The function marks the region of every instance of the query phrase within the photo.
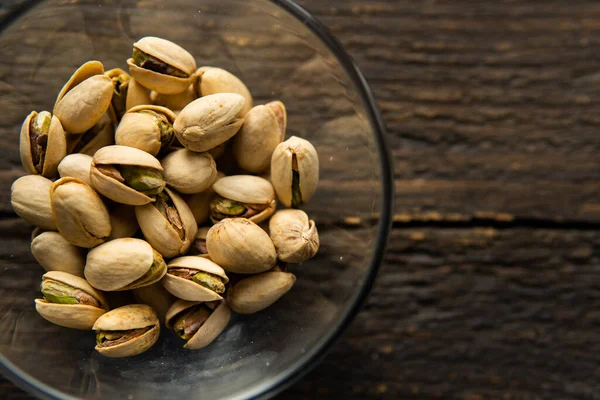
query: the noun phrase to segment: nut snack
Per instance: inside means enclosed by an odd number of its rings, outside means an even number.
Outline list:
[[[107,71],[101,61],[88,61],[74,71],[58,95],[52,111],[32,111],[24,117],[19,139],[21,161],[25,174],[14,181],[11,190],[11,204],[16,214],[32,225],[31,252],[40,267],[42,297],[34,300],[35,309],[45,321],[66,328],[95,331],[97,354],[111,358],[134,357],[151,349],[160,339],[161,323],[185,349],[196,350],[211,345],[229,326],[233,314],[261,313],[295,288],[296,274],[292,269],[316,256],[320,245],[316,222],[302,208],[315,194],[320,176],[317,149],[307,140],[294,136],[286,139],[288,108],[279,100],[257,104],[245,82],[231,72],[215,66],[197,66],[195,57],[180,45],[159,37],[143,37],[133,44],[131,58]],[[159,345],[147,358],[169,347]],[[283,313],[288,303],[284,301],[277,306]]]

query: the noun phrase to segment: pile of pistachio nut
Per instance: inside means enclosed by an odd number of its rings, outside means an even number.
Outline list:
[[[134,44],[132,57],[127,62],[130,74],[118,68],[106,72],[101,62],[90,61],[78,68],[59,93],[53,111],[32,112],[25,118],[20,135],[20,157],[27,175],[15,180],[10,191],[14,212],[34,226],[30,251],[45,271],[41,285],[42,298],[34,300],[37,312],[45,319],[63,327],[96,331],[96,351],[108,357],[125,357],[141,354],[158,341],[161,322],[185,341],[184,348],[199,349],[211,343],[228,325],[231,313],[251,314],[267,308],[290,290],[297,278],[287,270],[289,263],[302,263],[315,255],[320,245],[316,225],[299,207],[308,202],[317,188],[319,171],[317,151],[308,141],[294,136],[284,141],[287,117],[284,104],[279,101],[253,106],[251,94],[243,82],[231,73],[217,67],[197,67],[194,57],[179,45],[158,37],[145,37]],[[114,291],[131,291],[136,302],[111,309],[107,300]],[[289,209],[276,210],[277,202]]]

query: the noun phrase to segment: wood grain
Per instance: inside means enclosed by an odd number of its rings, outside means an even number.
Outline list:
[[[373,89],[386,122],[396,173],[395,223],[384,268],[366,306],[320,366],[279,397],[288,399],[319,398],[372,399],[599,399],[598,355],[600,243],[600,121],[596,111],[600,102],[600,2],[581,0],[418,1],[302,0],[301,4],[322,20],[357,61]],[[301,78],[315,67],[305,49],[292,42],[279,60],[282,75],[302,66],[288,89],[301,99],[310,95]],[[0,167],[0,213],[10,214],[7,187],[19,174],[13,143],[3,139]],[[245,39],[243,28],[234,26],[226,40],[234,53],[251,57],[257,49]],[[377,215],[348,215],[338,223],[357,230]],[[0,384],[1,398],[20,399],[30,398],[4,379]],[[345,189],[331,179],[321,186],[325,194]],[[328,92],[324,89],[322,109],[326,116],[345,110],[327,107]],[[9,85],[13,77],[0,74],[0,85]],[[366,194],[354,198],[357,203],[368,201]],[[340,119],[336,124],[353,124],[357,121]],[[19,118],[0,129],[13,129]],[[332,164],[330,173],[344,174]],[[339,126],[321,128],[339,132]]]

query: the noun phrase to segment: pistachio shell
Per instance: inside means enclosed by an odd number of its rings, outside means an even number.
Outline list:
[[[85,252],[80,248],[71,244],[57,232],[42,232],[31,241],[31,251],[33,256],[46,271],[63,271],[78,276],[83,277],[83,271],[85,263]]]
[[[57,166],[66,154],[66,135],[62,126],[59,120],[56,116],[52,116],[47,134],[45,147],[42,151],[44,160],[39,172],[33,162],[32,152],[36,150],[31,148],[31,142],[30,135],[32,135],[31,128],[31,123],[33,119],[38,117],[38,113],[33,110],[26,118],[22,125],[20,136],[20,156],[22,164],[26,172],[30,174],[38,174],[50,178],[56,175]]]
[[[188,340],[184,346],[187,349],[199,349],[204,347],[213,342],[222,332],[229,323],[231,312],[226,302],[221,301],[212,312],[208,318],[193,336]],[[191,302],[183,300],[176,300],[169,310],[166,317],[166,324],[168,328],[172,328],[173,319],[182,312],[202,302]]]
[[[105,241],[110,234],[111,228],[108,211],[100,198],[92,188],[81,180],[70,177],[60,179],[52,184],[50,191],[52,213],[56,226],[63,237],[72,244],[81,247],[91,248]]]
[[[142,277],[148,272],[154,261],[155,253],[151,246],[146,242],[140,239],[130,238],[123,238],[110,241],[93,249],[88,253],[84,273],[86,278],[91,285],[101,290],[110,291],[133,289],[130,285]],[[156,279],[145,283],[144,287],[160,280],[166,272],[166,264],[162,272],[157,275]]]
[[[166,188],[165,191],[170,198],[179,216],[183,230],[184,236],[182,239],[171,224],[155,206],[156,203],[148,204],[134,208],[137,220],[146,240],[159,252],[166,257],[174,257],[185,253],[193,242],[197,231],[197,225],[192,213],[187,205],[177,193]]]
[[[214,182],[217,175],[216,164],[210,154],[193,152],[186,149],[179,149],[170,153],[162,159],[162,164],[164,168],[164,177],[168,185],[181,193],[188,194],[199,193],[209,188]]]
[[[213,184],[213,190],[221,196],[238,202],[248,204],[270,204],[276,196],[272,184],[265,179],[251,175],[235,175],[224,177]]]
[[[54,113],[58,118],[67,132],[73,134],[83,133],[92,128],[109,108],[112,97],[113,87],[111,79],[104,75],[94,75],[83,81],[68,91],[56,104],[54,109]]]
[[[291,289],[296,279],[293,274],[286,272],[265,272],[242,279],[232,286],[228,292],[227,301],[233,311],[242,314],[251,314],[267,308],[275,302]]]
[[[56,225],[52,216],[52,210],[50,196],[50,189],[52,185],[52,181],[44,177],[37,175],[26,175],[15,180],[11,187],[11,204],[16,214],[28,222],[45,230],[57,230]]]
[[[194,88],[194,85],[190,85],[186,90],[180,93],[172,95],[163,94],[153,91],[150,95],[153,104],[165,107],[177,113],[190,103],[198,97]]]
[[[240,95],[233,93],[220,93],[202,97],[188,104],[178,115],[173,126],[177,137],[180,143],[192,151],[201,152],[209,150],[226,141],[237,133],[244,120],[243,111],[245,104],[245,99]]]
[[[55,105],[66,95],[66,93],[85,80],[91,77],[96,75],[100,75],[104,73],[104,68],[102,63],[98,61],[88,61],[78,68],[63,87],[59,93],[56,100]]]
[[[135,214],[134,206],[119,204],[109,211],[112,230],[108,240],[133,237],[138,230],[139,226]]]
[[[244,274],[258,273],[266,271],[274,267],[276,263],[276,253],[275,248],[267,233],[254,223],[244,218],[230,218],[221,221],[209,230],[206,243],[209,255],[213,261],[227,271]]]
[[[124,331],[151,327],[148,331],[141,335],[117,345],[105,347],[96,346],[95,349],[101,354],[107,357],[116,358],[133,356],[143,353],[155,344],[159,337],[160,331],[160,325],[157,314],[150,306],[143,304],[134,304],[117,308],[106,313],[97,320],[93,327],[96,332],[117,331]]]
[[[71,154],[65,157],[58,166],[58,170],[60,177],[71,177],[79,179],[91,186],[90,174],[90,170],[92,162],[92,157],[85,154],[74,153],[76,154]]]
[[[278,145],[273,153],[271,161],[271,177],[273,186],[277,194],[279,201],[288,207],[292,206],[296,207],[307,203],[316,191],[319,178],[319,162],[317,152],[309,141],[294,136],[286,141]],[[294,177],[294,170],[297,170],[298,184],[300,200],[294,201],[293,196],[292,189]]]
[[[152,111],[163,115],[167,117],[168,121],[172,124],[175,119],[175,114],[170,110],[164,107],[149,105],[142,105],[134,107],[125,113],[115,133],[115,141],[117,145],[133,147],[144,151],[156,156],[164,146],[161,140],[161,132],[159,126],[152,116],[139,111]]]
[[[65,284],[88,293],[99,301],[102,307],[80,304],[61,304],[48,302],[44,299],[35,299],[36,311],[45,319],[57,325],[75,329],[86,330],[90,330],[94,324],[96,320],[108,310],[108,305],[102,293],[97,291],[88,284],[84,279],[64,272],[56,271],[52,271],[46,273],[41,280],[51,279]]]
[[[244,116],[252,107],[252,97],[247,87],[241,80],[231,73],[223,69],[214,67],[209,67],[205,66],[198,69],[196,73],[196,80],[195,84],[197,93],[201,96],[205,96],[218,93],[236,93],[244,97],[245,101],[245,105],[243,111]]]
[[[97,166],[104,165],[133,165],[151,168],[155,170],[162,171],[162,167],[159,161],[151,155],[141,150],[131,147],[114,145],[105,147],[96,152],[93,159],[90,176],[93,187],[105,196],[119,203],[133,205],[142,205],[152,202],[153,198],[130,187],[122,183],[111,177],[105,175],[98,170]]]
[[[126,110],[129,110],[134,107],[142,105],[147,105],[152,104],[148,90],[138,82],[135,78],[131,78],[129,82],[128,88],[128,92],[126,102]]]
[[[173,297],[163,286],[159,281],[151,285],[138,288],[132,290],[134,298],[137,302],[151,306],[156,312],[161,322],[165,323],[166,315],[174,301]]]
[[[284,262],[295,263],[301,263],[313,257],[318,250],[320,242],[317,229],[314,221],[310,220],[305,212],[301,210],[281,210],[274,214],[270,220],[269,225],[270,236],[276,248],[279,259]]]
[[[184,300],[193,301],[208,301],[221,300],[222,298],[218,293],[190,280],[173,275],[167,272],[162,281],[163,287],[176,297]],[[167,271],[172,268],[185,268],[202,272],[206,272],[221,277],[226,284],[229,280],[223,269],[212,261],[205,258],[193,256],[184,256],[172,260],[168,265]]]
[[[281,102],[273,102],[266,105],[259,105],[254,107],[246,114],[244,122],[238,133],[233,137],[233,153],[239,166],[248,172],[259,173],[267,169],[270,165],[272,154],[275,149],[285,136],[285,125],[286,117],[285,108]],[[279,110],[277,114],[272,110]]]
[[[114,144],[114,130],[112,117],[106,112],[95,125],[83,134],[73,135],[67,135],[67,147],[68,153],[79,153],[93,156],[100,148]]]

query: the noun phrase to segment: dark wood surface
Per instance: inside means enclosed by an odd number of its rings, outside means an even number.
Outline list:
[[[583,0],[561,1],[480,1],[476,0],[420,1],[309,0],[300,2],[326,24],[357,61],[375,93],[388,127],[388,140],[395,164],[396,188],[394,227],[385,264],[367,304],[322,364],[283,394],[280,398],[411,399],[600,399],[600,143],[598,106],[600,102],[600,2]],[[0,397],[12,400],[30,398],[6,380],[0,382]],[[2,2],[10,6],[20,2]]]

